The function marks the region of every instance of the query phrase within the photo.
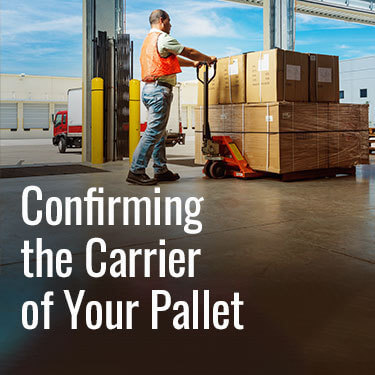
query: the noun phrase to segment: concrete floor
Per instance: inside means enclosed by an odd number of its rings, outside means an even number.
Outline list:
[[[68,148],[65,153],[59,153],[58,148],[52,144],[51,139],[31,139],[19,140],[21,139],[8,140],[0,139],[0,166],[23,166],[35,164],[56,163],[82,163],[82,150],[79,148]],[[172,148],[167,148],[167,154],[172,157],[189,157],[193,158],[195,150],[194,146],[195,138],[194,136],[187,136],[186,139],[185,145],[178,145]]]
[[[106,196],[155,196],[153,187],[140,187],[125,183],[127,161],[105,164],[106,173],[4,179],[0,180],[1,223],[0,294],[0,374],[115,374],[124,372],[135,374],[375,374],[375,165],[357,167],[357,176],[284,183],[274,179],[265,179],[249,181],[203,179],[200,167],[188,167],[170,164],[170,168],[181,175],[179,182],[159,184],[162,197],[205,197],[199,219],[203,225],[202,233],[194,235],[187,235],[181,226],[144,227],[116,225],[112,226],[51,226],[44,222],[36,227],[24,225],[21,214],[21,193],[27,185],[37,185],[43,190],[43,202],[32,202],[32,208],[42,208],[47,197],[85,196],[88,187],[104,187]],[[95,279],[87,277],[84,266],[86,242],[93,237],[103,237],[109,250],[116,248],[158,248],[159,239],[166,238],[166,248],[202,249],[202,256],[196,260],[196,278],[130,278],[116,279],[109,277]],[[210,289],[212,301],[231,300],[235,291],[245,303],[241,309],[240,321],[246,328],[242,331],[233,329],[233,325],[227,330],[195,330],[177,331],[171,326],[175,311],[169,311],[161,315],[160,330],[151,330],[151,290],[164,289],[170,292],[173,300],[192,300],[192,290]],[[105,329],[94,331],[85,328],[85,313],[80,314],[78,331],[69,330],[70,320],[63,294],[64,288],[76,293],[81,289],[87,290],[84,304],[90,300],[104,301],[139,300],[142,307],[134,314],[134,330],[109,331]],[[36,237],[43,237],[43,246],[53,249],[68,248],[73,252],[73,275],[67,279],[56,278],[26,279],[23,275],[22,249],[24,240],[30,240],[33,246]],[[21,325],[21,306],[25,300],[40,301],[47,290],[54,291],[54,305],[51,314],[51,329],[27,331]],[[96,252],[95,262],[109,260],[109,256]],[[118,221],[122,212],[116,212]]]

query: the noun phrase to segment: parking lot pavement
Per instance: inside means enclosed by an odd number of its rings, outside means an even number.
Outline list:
[[[53,146],[50,139],[47,145],[45,140],[21,140],[17,142],[13,141],[11,142],[4,142],[4,139],[0,145],[0,166],[15,166],[39,164],[71,163],[80,163],[82,160],[81,149],[68,149],[66,153],[60,154],[57,147]]]
[[[44,139],[16,140],[14,139],[8,140],[0,140],[0,166],[15,166],[39,164],[72,163],[78,163],[82,162],[82,149],[78,148],[67,149],[65,153],[60,154],[56,146],[53,146],[50,139]],[[167,149],[167,154],[170,159],[177,158],[194,158],[194,137],[191,136],[186,138],[186,141],[185,145],[177,145],[174,147]]]
[[[0,166],[24,166],[38,164],[57,164],[82,163],[82,150],[78,148],[74,149],[69,149],[63,154],[59,153],[57,147],[53,146],[50,139],[42,139],[20,140],[10,139],[8,140],[0,139]],[[176,145],[175,147],[167,148],[167,156],[169,160],[176,159],[194,159],[195,145],[195,141],[194,136],[186,136],[185,145]],[[370,164],[375,164],[375,155],[370,155]]]

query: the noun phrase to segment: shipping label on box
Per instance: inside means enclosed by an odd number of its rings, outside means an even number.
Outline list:
[[[270,67],[270,63],[269,62],[270,60],[269,55],[270,57],[269,53],[268,53],[261,55],[258,61],[258,70],[259,72],[264,71],[269,71]]]
[[[286,79],[288,80],[301,81],[301,66],[297,65],[293,65],[287,64],[286,67]]]
[[[332,68],[328,68],[318,67],[318,82],[331,83],[332,83]]]
[[[228,71],[229,75],[230,76],[234,75],[238,75],[239,73],[239,66],[238,59],[236,58],[234,58],[232,63],[229,63]]]

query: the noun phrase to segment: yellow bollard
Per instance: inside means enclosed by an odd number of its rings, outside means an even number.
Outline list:
[[[104,144],[104,127],[103,123],[104,119],[104,82],[102,78],[97,77],[92,79],[91,106],[91,162],[94,164],[103,164]]]
[[[82,150],[81,155],[81,161],[84,162],[86,158],[86,152],[84,152],[85,148],[85,138],[86,134],[85,129],[87,129],[85,113],[85,94],[83,80],[82,82],[82,120],[81,118],[82,123],[81,134],[82,134],[81,143]]]
[[[133,155],[138,143],[140,139],[140,81],[135,79],[131,79],[129,83],[129,164],[131,164]]]

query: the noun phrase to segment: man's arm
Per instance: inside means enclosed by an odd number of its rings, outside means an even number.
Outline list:
[[[210,64],[218,60],[217,59],[217,58],[213,56],[208,56],[192,48],[186,47],[184,47],[184,48],[180,54],[181,55],[191,60],[199,62],[206,62]],[[188,65],[191,66],[195,66],[193,65]]]
[[[197,67],[199,65],[199,61],[195,61],[189,60],[182,58],[179,56],[177,56],[177,58],[181,67]]]

